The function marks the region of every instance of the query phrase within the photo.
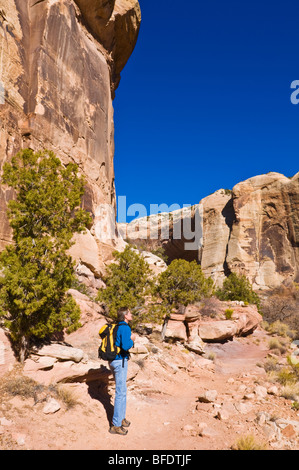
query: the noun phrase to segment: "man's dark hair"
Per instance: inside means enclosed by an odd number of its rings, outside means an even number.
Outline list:
[[[118,309],[117,317],[117,321],[120,322],[125,320],[125,316],[128,312],[129,309],[125,307]]]

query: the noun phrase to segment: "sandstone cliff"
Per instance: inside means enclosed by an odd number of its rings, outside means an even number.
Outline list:
[[[89,234],[79,237],[75,254],[79,257],[92,258],[93,263],[85,262],[99,275],[105,258],[109,257],[111,246],[98,242],[95,229],[102,216],[100,208],[103,203],[115,207],[115,195],[113,162],[114,148],[113,98],[120,79],[120,73],[134,49],[141,21],[140,7],[137,0],[0,0],[0,83],[5,95],[5,102],[0,104],[0,166],[22,148],[43,149],[53,150],[63,162],[75,161],[88,182],[83,206],[93,214],[94,223]],[[6,215],[6,203],[12,197],[11,190],[0,188],[0,250],[10,239],[11,235]]]
[[[226,275],[233,271],[247,276],[256,289],[274,288],[284,283],[299,281],[299,172],[291,179],[277,173],[271,173],[251,178],[236,185],[232,191],[220,190],[202,200],[199,205],[192,208],[187,215],[191,220],[191,231],[196,229],[203,231],[197,250],[185,250],[185,239],[177,240],[173,237],[175,224],[183,225],[187,211],[177,211],[166,218],[166,213],[160,221],[157,215],[131,223],[126,227],[122,227],[125,236],[135,242],[145,243],[155,248],[162,246],[170,261],[175,258],[194,259],[199,261],[206,275],[212,276],[217,284],[221,284]],[[157,239],[151,241],[148,237],[150,224],[160,227]],[[202,225],[195,222],[195,215],[200,206]],[[169,236],[164,237],[165,227],[169,222]]]

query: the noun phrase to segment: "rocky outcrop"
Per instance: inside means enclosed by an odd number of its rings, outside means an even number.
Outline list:
[[[102,205],[108,205],[115,209],[114,171],[113,166],[114,144],[113,98],[120,79],[120,73],[133,50],[137,39],[141,18],[138,0],[40,0],[0,0],[0,86],[4,88],[5,102],[0,104],[0,161],[1,165],[21,149],[29,147],[35,150],[45,149],[53,150],[64,163],[71,161],[77,163],[87,182],[83,206],[92,213],[94,224],[89,230],[94,239],[92,267],[99,276],[107,258],[111,257],[111,249],[117,246],[114,241],[102,243],[97,226],[105,216],[101,211]],[[13,195],[10,190],[1,188],[0,195],[0,249],[12,239],[6,215],[6,205]],[[74,254],[84,261],[84,252],[80,251]]]
[[[131,55],[136,44],[137,36],[136,32],[138,32],[141,19],[141,13],[139,4],[137,0],[74,0],[80,9],[87,26],[91,31],[108,53],[108,57],[112,78],[112,90],[114,91],[118,86],[121,72]]]
[[[231,272],[244,273],[256,289],[270,289],[289,282],[299,282],[299,172],[291,179],[277,173],[270,173],[251,178],[238,184],[230,191],[221,189],[200,201],[200,203],[189,210],[176,211],[169,214],[151,216],[131,222],[125,227],[121,227],[127,238],[135,242],[141,241],[155,247],[162,246],[169,259],[182,258],[189,260],[196,260],[200,263],[205,274],[212,277],[217,284],[221,285],[225,277]],[[186,238],[174,239],[175,227],[184,225],[187,217],[191,232],[200,231],[199,235],[193,235],[200,243],[192,250],[186,248]],[[158,235],[154,241],[150,234],[150,226],[158,228]],[[196,214],[199,210],[201,225],[196,219]],[[165,229],[169,225],[169,232]]]
[[[203,343],[212,343],[223,342],[231,340],[235,337],[247,336],[253,332],[260,324],[263,317],[259,314],[255,305],[246,306],[241,302],[223,302],[217,301],[217,318],[211,318],[211,316],[206,316],[204,312],[209,310],[200,304],[188,306],[183,314],[173,314],[166,321],[164,327],[164,338],[167,340],[178,340],[184,343],[186,347],[195,352],[200,353],[204,352],[205,347]],[[231,319],[226,319],[225,311],[229,308],[232,312]]]
[[[233,224],[229,240],[226,260],[228,268],[232,271],[236,271],[245,274],[253,282],[255,286],[260,288],[275,287],[284,282],[299,280],[299,172],[291,179],[277,173],[271,173],[255,177],[238,184],[233,189],[233,204],[235,215],[235,220]]]

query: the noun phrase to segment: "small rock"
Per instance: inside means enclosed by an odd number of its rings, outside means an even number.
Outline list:
[[[204,403],[211,403],[215,401],[217,399],[218,393],[216,390],[206,390],[202,395],[198,396],[198,401]]]
[[[254,391],[257,397],[257,398],[262,399],[264,399],[267,395],[268,393],[266,388],[262,386],[258,385],[258,387],[257,385]]]
[[[221,420],[224,421],[224,420],[228,420],[230,416],[227,410],[225,409],[220,409],[217,413],[216,417]]]
[[[0,425],[3,426],[10,426],[14,423],[13,422],[9,420],[4,417],[3,417],[1,418],[0,419]]]
[[[272,386],[268,389],[268,393],[271,395],[278,396],[279,392],[278,391],[278,387],[274,385]]]
[[[60,410],[60,405],[54,398],[50,398],[45,405],[43,409],[43,413],[48,414],[52,414]]]
[[[130,353],[133,354],[140,355],[140,354],[144,355],[148,355],[149,353],[149,352],[145,345],[144,345],[140,343],[135,343],[133,348],[131,348]]]
[[[268,440],[271,441],[280,439],[280,430],[275,423],[271,421],[267,421],[267,422],[263,428],[265,434]]]
[[[198,425],[198,427],[199,435],[203,436],[204,432],[208,425],[204,422],[200,422]]]
[[[25,445],[25,435],[19,434],[21,435],[17,435],[16,437],[16,441],[19,446],[21,446]]]
[[[216,434],[216,432],[211,428],[206,424],[208,423],[201,422],[203,423],[199,423],[198,427],[199,435],[202,437],[214,437]]]
[[[246,414],[250,412],[252,410],[253,406],[251,403],[247,403],[239,402],[240,403],[235,403],[235,405],[234,405],[237,411],[242,414]]]
[[[192,435],[195,436],[196,432],[194,428],[194,426],[188,424],[182,427],[182,432],[185,437]]]
[[[265,423],[269,420],[270,420],[270,416],[269,414],[264,412],[259,412],[261,413],[258,413],[256,420],[257,424],[262,425],[262,426],[266,424]]]
[[[292,439],[292,438],[296,437],[296,432],[294,428],[291,424],[289,424],[281,431],[284,437],[288,439]]]
[[[247,393],[249,394],[245,394],[243,398],[246,400],[251,400],[255,398],[255,394],[253,393]]]

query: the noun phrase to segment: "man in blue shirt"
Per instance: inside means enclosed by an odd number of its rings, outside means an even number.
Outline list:
[[[119,324],[116,337],[115,345],[120,348],[120,352],[113,361],[109,363],[110,368],[113,372],[116,384],[115,392],[114,413],[112,421],[112,425],[109,432],[115,434],[126,435],[128,431],[126,428],[131,424],[126,418],[127,383],[127,377],[129,354],[129,350],[134,346],[135,334],[131,334],[131,329],[128,323],[132,320],[132,314],[130,310],[125,308],[119,310],[117,319]]]

